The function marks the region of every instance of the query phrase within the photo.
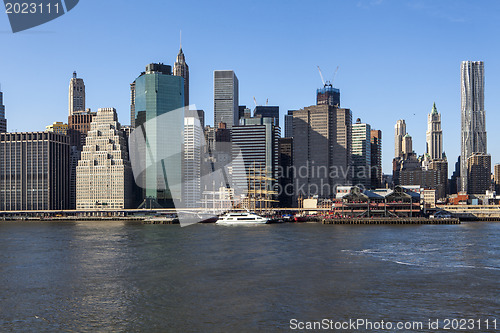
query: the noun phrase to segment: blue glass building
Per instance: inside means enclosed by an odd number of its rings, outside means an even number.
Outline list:
[[[148,65],[143,73],[132,83],[132,107],[135,117],[133,122],[135,127],[131,141],[131,157],[135,180],[138,187],[142,189],[140,196],[141,206],[145,208],[164,207],[173,207],[174,200],[181,200],[182,194],[181,178],[182,172],[181,168],[182,158],[181,152],[182,148],[182,136],[184,117],[184,79],[179,76],[173,76],[171,72],[171,66],[153,63]]]

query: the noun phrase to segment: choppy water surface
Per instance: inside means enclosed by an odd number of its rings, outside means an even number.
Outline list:
[[[397,321],[455,318],[496,319],[500,323],[500,223],[466,223],[461,225],[377,226],[346,226],[307,224],[266,225],[250,227],[225,227],[213,225],[196,225],[184,228],[171,225],[146,225],[117,222],[33,223],[0,223],[0,331],[53,331],[222,332],[278,331],[289,329],[292,317],[305,322],[327,318],[338,321],[360,318],[374,320]]]

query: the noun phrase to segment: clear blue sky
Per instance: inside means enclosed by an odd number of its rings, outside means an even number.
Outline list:
[[[179,31],[182,30],[184,51],[190,70],[191,103],[206,111],[209,124],[213,122],[213,69],[234,69],[240,81],[240,104],[254,107],[253,96],[262,104],[269,98],[269,105],[279,105],[281,113],[315,104],[315,89],[322,85],[316,66],[320,65],[326,78],[331,78],[336,67],[340,66],[334,85],[341,90],[341,105],[352,109],[354,119],[358,118],[383,131],[384,173],[390,173],[394,147],[394,124],[399,119],[405,119],[417,154],[424,153],[427,116],[434,101],[442,115],[445,149],[451,168],[460,152],[460,61],[465,60],[483,60],[485,64],[486,86],[485,102],[489,149],[493,163],[500,162],[499,134],[500,84],[499,2],[451,0],[441,1],[366,0],[354,1],[180,1],[80,0],[79,5],[62,17],[26,32],[11,34],[6,13],[0,13],[0,76],[9,130],[27,131],[42,130],[54,121],[67,121],[68,105],[68,84],[74,69],[86,82],[87,106],[95,110],[100,107],[116,107],[121,124],[129,124],[129,85],[150,61],[173,64],[179,47]]]

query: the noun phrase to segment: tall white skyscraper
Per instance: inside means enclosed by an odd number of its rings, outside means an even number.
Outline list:
[[[201,206],[201,178],[202,140],[204,140],[203,131],[197,110],[185,110],[183,139],[184,141],[183,158],[183,202],[185,207],[190,208],[196,208]]]
[[[405,120],[401,119],[399,120],[398,120],[395,126],[395,157],[402,157],[403,151],[403,138],[406,134],[406,127]]]
[[[485,82],[484,73],[484,63],[481,61],[463,61],[461,64],[461,191],[467,191],[468,185],[468,169],[467,165],[469,157],[476,153],[487,153],[487,142],[485,122],[484,97],[484,86]]]
[[[218,70],[214,72],[214,126],[217,126],[218,123],[223,122],[227,124],[227,128],[231,128],[239,123],[239,93],[238,80],[233,70]]]
[[[117,119],[116,109],[111,108],[98,109],[97,115],[93,118],[90,130],[87,134],[86,143],[81,154],[81,158],[78,162],[76,173],[76,209],[97,209],[101,208],[114,209],[131,208],[132,174],[124,137]]]
[[[69,85],[69,115],[71,116],[74,112],[79,111],[85,111],[85,85],[83,79],[77,78],[77,74],[75,71]]]
[[[432,160],[439,159],[443,158],[443,143],[442,139],[441,118],[441,114],[438,113],[435,102],[431,112],[428,116],[428,127],[426,135],[427,152]]]

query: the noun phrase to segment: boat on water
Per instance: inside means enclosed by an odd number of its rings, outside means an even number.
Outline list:
[[[261,224],[265,224],[269,222],[269,219],[265,217],[262,217],[256,214],[248,212],[234,213],[236,212],[231,212],[223,215],[216,221],[216,224],[223,225],[240,225]]]

